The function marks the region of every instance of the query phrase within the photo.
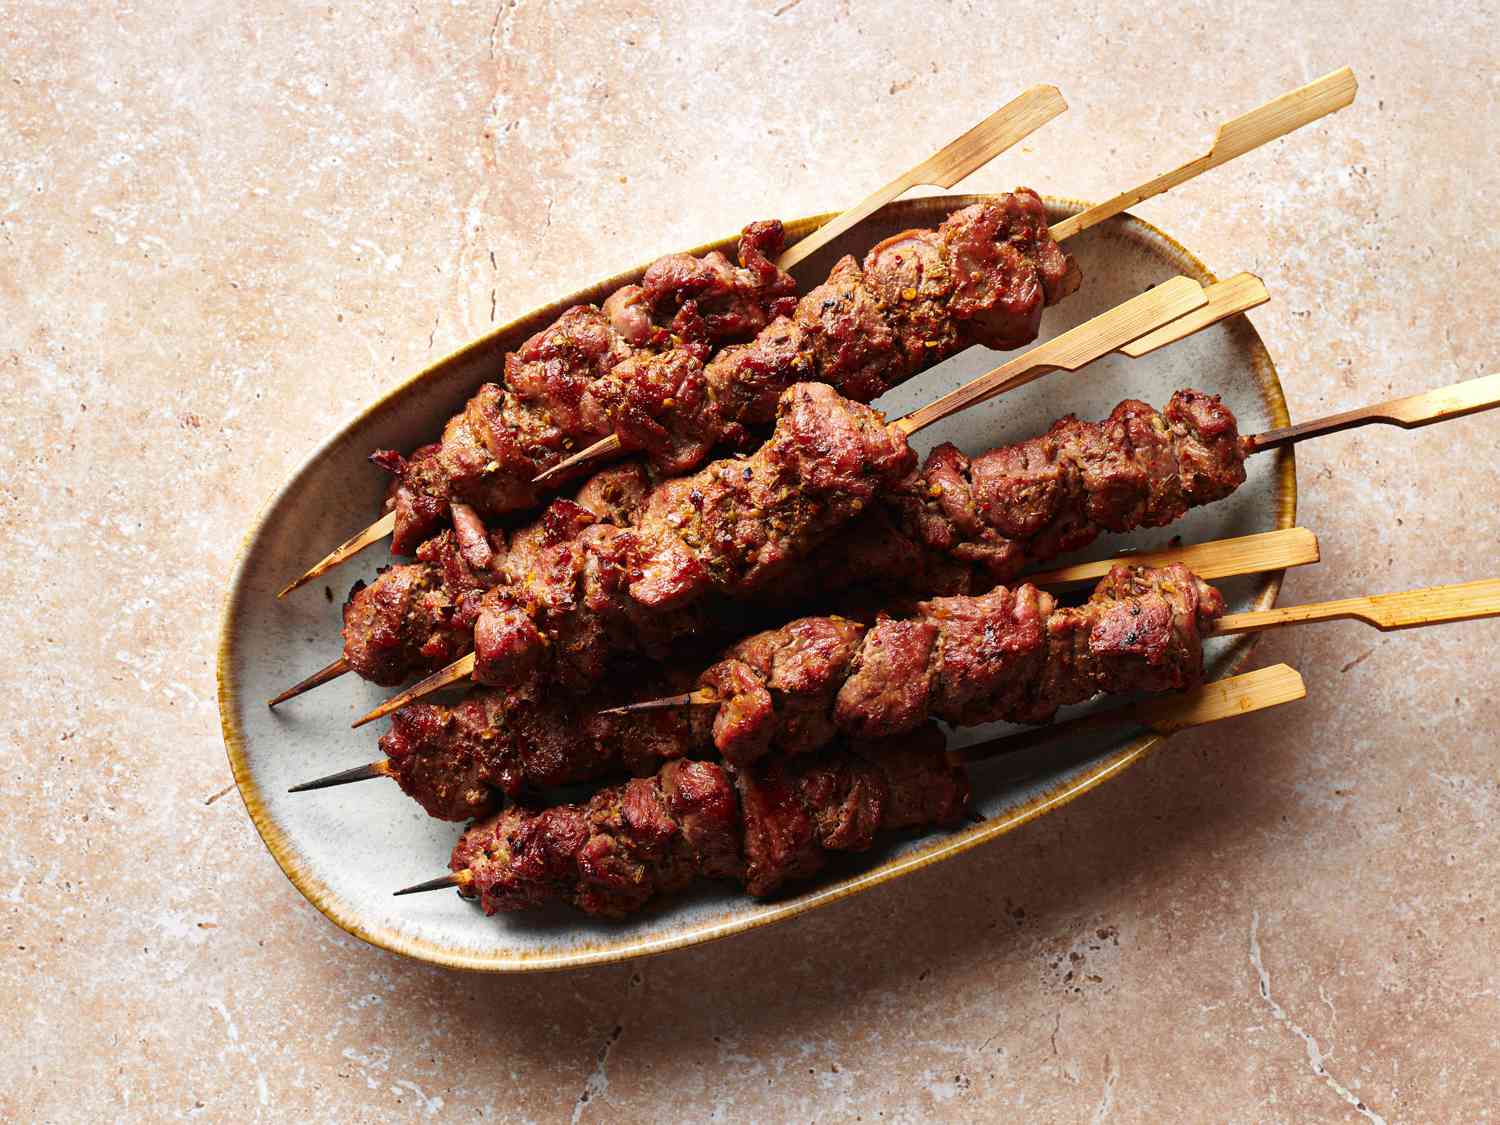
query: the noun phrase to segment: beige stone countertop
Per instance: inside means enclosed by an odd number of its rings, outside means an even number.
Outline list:
[[[362,404],[491,325],[650,255],[718,236],[754,218],[845,206],[1035,81],[1059,84],[1073,110],[964,186],[1098,198],[1205,150],[1214,123],[1347,62],[1362,82],[1353,108],[1138,209],[1223,272],[1255,270],[1277,298],[1252,316],[1279,365],[1294,419],[1496,371],[1500,11],[1493,2],[1411,6],[1302,2],[1030,6],[825,0],[295,4],[0,1],[0,617],[9,633],[0,694],[0,1118],[11,1120],[590,1120],[1487,1121],[1500,1081],[1500,674],[1495,621],[1387,636],[1351,623],[1267,635],[1257,656],[1300,668],[1311,696],[1293,708],[1182,737],[1112,783],[993,845],[793,923],[654,959],[563,974],[502,978],[446,972],[378,951],[334,928],[289,884],[260,842],[230,781],[213,690],[217,617],[241,535],[276,482]],[[1299,449],[1301,521],[1321,535],[1325,564],[1288,575],[1284,602],[1490,576],[1500,570],[1500,417],[1482,416],[1415,433],[1370,428]]]

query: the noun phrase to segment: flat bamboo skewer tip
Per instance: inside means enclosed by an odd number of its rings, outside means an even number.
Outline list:
[[[1091,362],[1208,305],[1208,298],[1200,283],[1183,275],[1170,279],[973,380],[896,422],[908,436],[953,414],[1024,385],[1053,370],[1075,370]]]
[[[1143,201],[1163,193],[1233,159],[1351,104],[1357,93],[1357,81],[1351,69],[1344,67],[1276,98],[1262,106],[1220,125],[1209,152],[1051,227],[1052,238],[1060,242],[1114,216]]]
[[[1335,433],[1370,424],[1389,424],[1405,429],[1412,429],[1465,416],[1500,406],[1500,373],[1493,373],[1479,378],[1294,425],[1256,435],[1250,439],[1252,452],[1287,446],[1309,438]]]
[[[1500,579],[1494,578],[1465,583],[1233,614],[1220,618],[1213,631],[1213,636],[1256,632],[1288,625],[1337,620],[1360,620],[1384,632],[1500,616]]]
[[[1033,86],[930,157],[905,172],[785,251],[776,264],[787,271],[911,188],[922,185],[950,188],[1069,108],[1058,89],[1050,84]]]
[[[1316,535],[1306,528],[1294,527],[1240,537],[1156,551],[1138,553],[1095,562],[1078,564],[1026,576],[1024,580],[1038,586],[1067,588],[1099,580],[1117,565],[1160,567],[1174,563],[1186,565],[1197,576],[1206,580],[1272,571],[1320,562],[1320,549]]]

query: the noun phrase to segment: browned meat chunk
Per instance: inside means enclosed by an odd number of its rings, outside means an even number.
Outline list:
[[[752,895],[774,894],[792,880],[815,875],[830,852],[868,850],[880,830],[952,824],[962,816],[969,795],[965,774],[945,760],[941,736],[929,728],[901,742],[855,744],[846,750],[787,763],[769,762],[733,772],[715,763],[681,760],[668,763],[654,776],[603,789],[585,804],[555,806],[535,812],[513,807],[471,827],[454,848],[449,867],[463,878],[460,892],[489,913],[527,909],[551,901],[566,902],[589,914],[620,918],[700,877],[741,880]]]

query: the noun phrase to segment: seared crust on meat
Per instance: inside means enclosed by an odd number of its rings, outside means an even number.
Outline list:
[[[397,515],[392,549],[406,555],[440,526],[453,499],[470,505],[489,519],[538,505],[551,489],[531,485],[531,479],[581,447],[614,432],[627,450],[640,450],[664,469],[676,473],[699,463],[713,444],[739,433],[732,421],[720,420],[701,366],[716,347],[750,339],[795,305],[795,282],[773,264],[785,240],[779,221],[753,223],[741,233],[738,267],[717,251],[701,257],[670,255],[649,266],[640,284],[623,287],[599,306],[572,306],[504,359],[503,381],[486,383],[446,425],[440,442],[406,458],[385,449],[373,458],[395,475],[386,507]]]
[[[847,400],[824,384],[798,384],[783,394],[776,432],[753,456],[716,461],[693,476],[665,482],[649,494],[633,527],[607,525],[568,501],[555,501],[540,524],[512,540],[507,569],[511,581],[485,593],[475,630],[476,680],[510,686],[540,674],[577,688],[596,681],[621,652],[662,659],[685,637],[712,628],[714,600],[746,598],[792,572],[815,546],[851,520],[915,467],[915,459],[901,430],[868,407]]]
[[[738,268],[721,254],[666,256],[648,267],[639,285],[624,287],[599,306],[576,306],[506,357],[504,383],[487,384],[447,426],[437,451],[407,459],[385,450],[378,460],[397,474],[387,505],[397,513],[395,546],[404,554],[434,530],[455,498],[488,517],[535,506],[546,492],[529,481],[577,449],[612,433],[626,450],[639,450],[664,472],[684,472],[701,463],[715,445],[743,445],[750,428],[771,422],[782,393],[799,382],[821,380],[855,401],[868,402],[913,375],[975,343],[994,348],[1016,348],[1036,338],[1042,310],[1078,288],[1078,266],[1049,236],[1045,208],[1037,193],[1023,188],[953,213],[937,230],[910,230],[878,244],[864,259],[842,258],[824,282],[798,301],[791,278],[774,267],[785,236],[779,222],[753,223],[741,233]]]
[[[620,918],[700,877],[741,881],[754,896],[776,893],[788,882],[814,875],[832,851],[866,851],[880,831],[955,823],[963,815],[969,792],[964,772],[946,761],[941,735],[930,726],[900,741],[856,744],[818,756],[734,770],[712,762],[671,761],[654,775],[604,789],[587,802],[532,811],[513,807],[471,827],[454,847],[449,867],[466,875],[461,894],[476,901],[487,914],[531,908],[550,901],[566,902],[589,914]]]
[[[997,588],[984,595],[937,598],[920,604],[911,619],[881,618],[869,630],[838,618],[801,620],[743,641],[701,676],[698,684],[718,697],[712,730],[715,746],[728,761],[741,765],[759,760],[773,748],[789,754],[810,752],[839,735],[867,738],[902,736],[934,717],[957,726],[997,721],[1046,722],[1060,707],[1086,700],[1099,693],[1186,691],[1202,682],[1202,639],[1225,608],[1220,594],[1179,564],[1158,568],[1114,567],[1082,607],[1059,607],[1051,596],[1030,585]],[[797,676],[780,675],[775,656],[797,653]],[[836,630],[839,643],[806,643]]]
[[[580,697],[535,690],[501,692],[491,688],[477,688],[452,707],[419,702],[397,711],[379,744],[391,775],[432,817],[460,821],[485,816],[497,809],[502,796],[519,797],[525,793],[622,773],[650,774],[664,762],[693,752],[706,743],[707,717],[677,709],[607,715],[599,711],[626,701],[625,683],[633,695],[641,678],[670,693],[686,685],[684,675],[649,671],[606,691]]]

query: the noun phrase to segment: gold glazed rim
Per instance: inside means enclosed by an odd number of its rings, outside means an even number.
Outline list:
[[[621,961],[681,948],[784,921],[971,850],[1058,808],[1107,781],[1155,750],[1165,737],[1147,733],[1092,762],[1079,773],[984,822],[924,841],[920,846],[871,869],[786,899],[751,907],[751,899],[718,918],[682,923],[654,936],[622,935],[577,944],[565,950],[465,949],[406,934],[392,926],[368,923],[358,910],[332,891],[304,862],[294,841],[270,814],[250,768],[243,733],[236,718],[238,699],[231,675],[234,642],[247,594],[251,549],[280,503],[337,451],[348,435],[421,384],[488,349],[523,323],[542,317],[546,324],[571,305],[596,301],[620,286],[639,279],[645,263],[499,326],[407,379],[351,419],[301,463],[261,507],[240,545],[222,613],[216,669],[218,699],[225,747],[236,785],[257,831],[287,878],[321,913],[346,932],[380,948],[437,965],[473,971],[512,972],[559,970]],[[1291,424],[1277,371],[1262,341],[1251,325],[1250,356],[1255,377],[1274,427]],[[1201,260],[1156,226],[1127,213],[1110,221],[1163,244],[1183,272],[1206,284],[1218,279]],[[1289,446],[1275,452],[1276,529],[1295,525],[1297,498],[1294,453]],[[890,217],[942,208],[955,209],[988,198],[980,195],[938,195],[895,201],[877,212]],[[1274,607],[1285,572],[1268,573],[1252,604],[1258,609]],[[836,216],[831,212],[786,223],[789,245]],[[1243,669],[1257,635],[1237,637],[1224,675]],[[1089,203],[1047,195],[1046,202],[1054,221],[1085,209]],[[690,250],[694,254],[734,247],[737,234]]]

